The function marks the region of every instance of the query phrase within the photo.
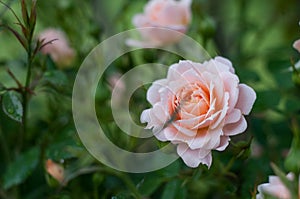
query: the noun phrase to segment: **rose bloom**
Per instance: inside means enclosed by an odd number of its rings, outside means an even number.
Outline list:
[[[212,160],[211,150],[223,151],[228,145],[231,136],[241,133],[246,130],[247,124],[244,115],[249,114],[256,98],[256,94],[254,90],[245,84],[239,84],[239,80],[230,61],[221,57],[217,57],[203,63],[197,63],[190,61],[180,61],[179,63],[171,65],[168,71],[167,78],[155,81],[149,89],[147,93],[147,99],[153,107],[142,112],[141,117],[141,123],[148,123],[146,128],[149,129],[153,128],[154,135],[161,141],[169,141],[177,146],[177,153],[189,167],[197,167],[200,163],[205,164],[210,167]]]
[[[269,176],[269,183],[265,183],[258,186],[258,190],[259,194],[256,195],[256,199],[264,199],[264,194],[281,199],[290,199],[291,197],[290,193],[288,189],[282,182],[279,177],[275,176]],[[292,173],[288,173],[287,177],[289,180],[293,180],[294,176]],[[299,189],[299,193],[298,197],[300,198],[300,186]]]
[[[55,179],[59,182],[62,183],[63,183],[65,177],[64,174],[64,169],[61,165],[54,162],[50,159],[49,158],[46,162],[45,168],[46,166],[46,171]]]
[[[38,38],[40,41],[44,40],[43,43],[45,43],[50,42],[41,49],[42,54],[49,54],[52,59],[58,66],[58,67],[63,68],[70,67],[75,57],[75,52],[69,45],[66,35],[61,31],[56,29],[50,28],[51,29],[47,29],[40,33]]]
[[[133,23],[136,28],[143,28],[152,27],[157,29],[139,29],[144,41],[140,42],[131,40],[129,43],[135,46],[141,46],[149,44],[156,46],[160,46],[169,44],[174,43],[180,40],[183,34],[178,33],[186,33],[187,27],[191,20],[191,9],[190,11],[191,0],[182,0],[178,1],[174,0],[151,0],[145,5],[144,9],[144,13],[135,15],[133,18]]]
[[[300,54],[300,39],[296,40],[293,44],[293,46]]]

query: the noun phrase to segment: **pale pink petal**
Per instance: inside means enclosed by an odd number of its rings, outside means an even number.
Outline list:
[[[142,112],[140,120],[141,120],[141,123],[146,123],[147,121],[147,126],[144,128],[149,129],[150,129],[157,126],[157,124],[160,124],[161,122],[158,118],[154,117],[156,116],[152,114],[152,110],[151,109],[147,109]]]
[[[300,51],[300,39],[296,40],[293,44],[293,46],[299,53]]]
[[[225,122],[225,117],[227,113],[228,109],[228,104],[229,94],[226,92],[224,95],[224,101],[225,101],[223,105],[222,104],[222,109],[219,111],[221,111],[220,113],[216,119],[211,125],[210,127],[213,129],[217,128],[219,125],[223,125],[224,120]]]
[[[243,114],[247,115],[249,114],[256,99],[256,94],[254,90],[250,87],[244,84],[240,84],[239,87],[239,94],[238,101],[236,105],[236,108],[240,109]]]
[[[193,168],[198,167],[200,163],[207,165],[209,168],[211,165],[211,159],[212,161],[210,150],[202,150],[200,149],[196,150],[192,150],[187,147],[187,145],[183,144],[179,144],[177,147],[177,152],[179,156],[181,156],[186,165]]]
[[[186,135],[187,136],[193,137],[194,136],[197,134],[197,130],[191,130],[186,128],[182,126],[180,126],[175,122],[172,123],[175,128],[180,132]]]
[[[169,116],[168,112],[165,111],[165,107],[162,104],[158,103],[154,105],[152,111],[153,115],[155,115],[159,120],[162,124],[166,122],[170,119],[170,114]]]
[[[245,131],[247,127],[247,123],[244,117],[243,115],[238,122],[225,125],[224,129],[223,127],[224,135],[229,136],[231,136],[239,134]]]
[[[197,149],[213,149],[219,146],[220,142],[220,137],[223,133],[221,129],[216,129],[212,130],[208,130],[204,135],[198,135],[194,137],[189,140],[186,140],[188,145],[192,150]]]
[[[160,96],[159,91],[161,87],[165,86],[166,82],[166,80],[164,79],[160,80],[158,80],[153,83],[148,90],[147,95],[147,100],[153,105],[158,102],[160,101]]]
[[[221,136],[220,140],[220,144],[219,145],[216,149],[216,150],[221,151],[225,150],[228,145],[229,145],[230,138],[227,136]]]
[[[239,121],[242,115],[241,111],[238,109],[234,109],[226,116],[225,123],[226,124],[235,123]]]
[[[229,94],[230,95],[228,103],[229,107],[229,111],[231,111],[235,106],[238,100],[239,94],[239,80],[237,76],[232,74],[233,73],[225,72],[223,73],[220,74],[220,75],[222,78],[224,83],[224,87],[225,89]]]
[[[149,113],[151,110],[152,109],[148,109],[144,110],[141,114],[140,119],[141,123],[145,123],[150,121],[150,118]]]
[[[135,25],[137,27],[143,27],[147,25],[148,21],[146,17],[144,17],[146,16],[142,14],[138,14],[134,16],[132,20],[133,25]]]
[[[201,116],[200,116],[192,118],[188,119],[174,121],[180,126],[184,126],[182,127],[193,129],[195,126],[196,125],[206,117],[203,115]]]
[[[235,73],[235,70],[232,65],[231,61],[223,57],[219,56],[218,56],[213,59],[216,61],[222,63],[227,66],[228,66],[228,68],[231,73]]]

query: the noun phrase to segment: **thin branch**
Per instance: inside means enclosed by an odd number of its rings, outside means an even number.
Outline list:
[[[5,13],[8,9],[6,6],[5,7],[0,13],[0,18],[2,18]],[[11,0],[5,4],[10,7],[13,2],[14,1],[16,0]]]
[[[19,23],[21,24],[21,21],[20,20],[12,8],[7,4],[1,1],[0,0],[0,4],[2,4],[13,13],[13,14]]]
[[[6,69],[9,75],[11,76],[18,86],[18,88],[23,88],[22,84],[20,82],[9,68]]]

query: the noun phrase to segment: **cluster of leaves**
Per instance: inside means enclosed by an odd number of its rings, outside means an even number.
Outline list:
[[[299,18],[299,2],[295,0],[270,0],[264,1],[228,0],[220,2],[215,0],[194,0],[192,5],[193,19],[188,35],[204,45],[212,56],[218,54],[231,59],[234,64],[241,81],[252,86],[257,91],[257,101],[251,116],[247,118],[249,126],[245,134],[234,137],[230,146],[224,153],[214,152],[213,164],[209,171],[204,165],[196,169],[189,169],[180,159],[163,169],[145,174],[132,174],[116,171],[103,165],[89,155],[77,136],[71,113],[71,87],[80,64],[91,49],[101,41],[116,33],[132,28],[131,19],[134,14],[141,11],[147,0],[82,1],[78,0],[20,1],[7,0],[0,9],[1,22],[7,31],[0,32],[0,98],[2,109],[0,113],[0,162],[5,163],[0,165],[0,198],[112,198],[116,199],[129,198],[248,198],[255,197],[256,185],[267,181],[267,177],[273,173],[270,163],[274,162],[279,167],[274,167],[277,174],[283,178],[282,172],[278,168],[284,168],[288,171],[299,169],[298,151],[293,151],[286,157],[291,144],[298,147],[300,143],[292,140],[298,131],[300,103],[299,89],[294,84],[290,70],[291,58],[300,59],[300,55],[290,47],[293,41],[300,37],[300,31],[297,25]],[[170,64],[181,58],[165,53],[150,50],[146,52],[138,51],[126,54],[111,64],[98,85],[96,96],[96,108],[100,122],[108,136],[114,143],[129,150],[139,145],[142,141],[128,136],[117,127],[111,114],[110,101],[111,90],[107,80],[113,73],[123,73],[131,69],[135,65],[163,60]],[[60,70],[49,56],[40,55],[39,50],[46,44],[35,39],[36,33],[47,27],[59,27],[65,31],[69,37],[72,45],[77,51],[77,59],[72,69]],[[145,99],[145,89],[139,89],[132,98],[130,108],[134,120],[138,122],[141,111],[148,105]],[[65,170],[65,182],[61,184],[48,174],[44,167],[47,158],[61,164]]]

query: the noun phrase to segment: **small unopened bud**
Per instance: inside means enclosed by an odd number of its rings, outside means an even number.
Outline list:
[[[292,80],[294,84],[298,87],[300,87],[300,73],[297,71],[296,70],[295,68],[292,74]]]
[[[46,166],[46,171],[55,179],[60,183],[62,184],[64,181],[65,177],[64,173],[64,169],[61,165],[54,162],[50,159],[49,158],[46,162],[45,168]]]

